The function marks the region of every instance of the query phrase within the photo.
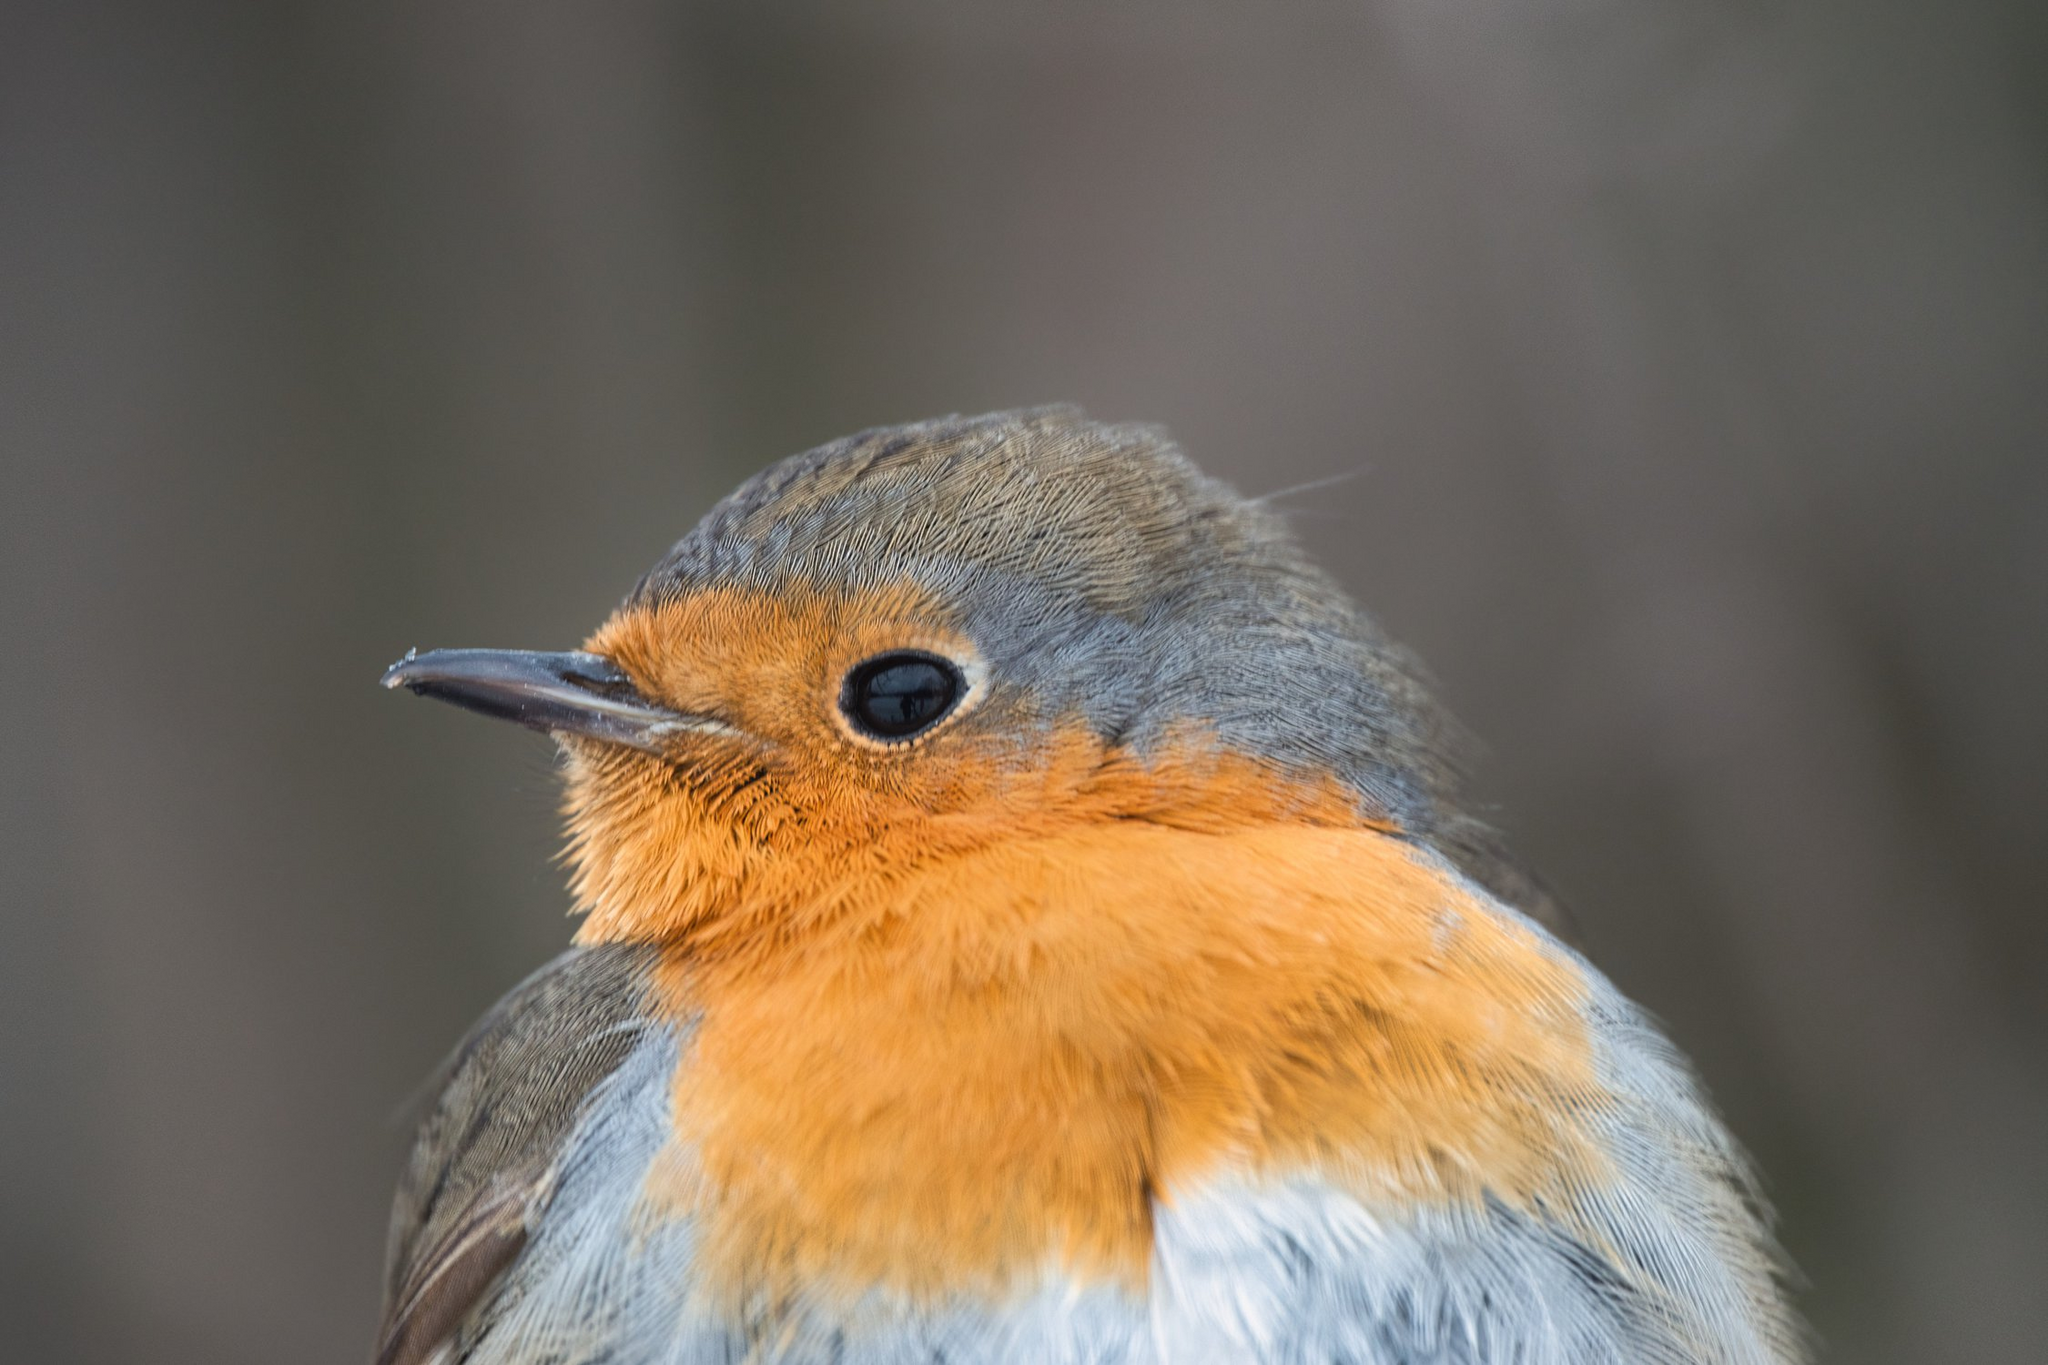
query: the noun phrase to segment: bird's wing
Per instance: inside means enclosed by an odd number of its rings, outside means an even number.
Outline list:
[[[386,1300],[375,1365],[424,1365],[479,1304],[526,1244],[529,1229],[552,1197],[562,1147],[588,1095],[626,1059],[641,1031],[650,950],[620,945],[569,951],[515,989],[478,1024],[448,1064],[438,1100],[419,1132],[395,1201],[387,1259]]]

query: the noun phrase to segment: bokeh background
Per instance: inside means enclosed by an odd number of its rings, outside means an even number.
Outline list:
[[[299,2],[0,6],[0,615],[7,779],[0,835],[0,1355],[17,1362],[351,1362],[366,1358],[407,1100],[474,1015],[567,939],[550,759],[543,741],[378,691],[378,670],[410,645],[571,645],[722,491],[767,460],[869,424],[1058,399],[1171,426],[1198,460],[1255,494],[1348,474],[1287,501],[1312,547],[1435,669],[1453,706],[1490,747],[1481,789],[1578,914],[1596,960],[1670,1022],[1767,1171],[1831,1361],[2040,1362],[2048,1310],[2048,9],[2034,0],[1514,0],[1243,4]]]

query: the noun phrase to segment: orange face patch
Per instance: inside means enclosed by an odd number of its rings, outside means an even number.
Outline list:
[[[1153,1198],[1171,1199],[1221,1169],[1322,1171],[1384,1208],[1480,1197],[1555,1204],[1598,1171],[1598,1156],[1573,1122],[1597,1104],[1576,968],[1383,826],[1362,818],[1347,788],[1223,750],[1196,730],[1141,759],[1060,718],[1032,716],[991,692],[912,748],[888,752],[845,735],[830,713],[843,669],[881,648],[964,650],[913,596],[773,601],[720,593],[622,616],[592,640],[664,704],[720,717],[740,734],[687,736],[674,764],[586,745],[572,754],[570,802],[586,941],[629,938],[670,943],[660,986],[670,1009],[701,1020],[675,1086],[677,1143],[651,1194],[698,1217],[712,1285],[736,1296],[839,1285],[850,1296],[878,1283],[918,1297],[1015,1291],[1046,1269],[1137,1284],[1147,1272]]]
[[[980,680],[937,728],[904,744],[883,744],[855,737],[837,711],[840,682],[856,663],[885,651],[915,647],[953,658],[974,680],[981,671],[977,652],[926,599],[908,588],[849,595],[797,589],[773,595],[714,589],[651,608],[628,608],[597,632],[585,646],[620,663],[653,701],[724,722],[735,734],[679,734],[669,760],[585,741],[570,747],[567,800],[575,890],[587,914],[581,941],[689,941],[695,950],[741,952],[874,907],[877,888],[916,868],[984,846],[1080,825],[1131,819],[1209,827],[1255,819],[1351,825],[1361,822],[1355,798],[1334,780],[1305,782],[1198,740],[1144,763],[1068,722],[1039,713],[1030,697],[1000,693]]]

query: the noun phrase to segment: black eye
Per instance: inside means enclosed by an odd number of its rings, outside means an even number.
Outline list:
[[[947,660],[929,654],[905,651],[882,654],[860,663],[847,674],[839,705],[856,730],[880,740],[905,739],[933,725],[954,707],[965,687],[960,670]]]

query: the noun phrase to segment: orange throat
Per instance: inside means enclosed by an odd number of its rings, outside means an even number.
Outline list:
[[[1252,761],[1194,744],[1142,764],[1075,750],[1016,790],[957,807],[967,814],[865,826],[857,843],[817,818],[801,821],[808,858],[762,851],[775,835],[734,836],[732,820],[786,830],[789,812],[659,799],[663,773],[571,764],[581,888],[594,907],[580,938],[663,942],[662,1007],[696,1025],[674,1084],[676,1141],[649,1184],[655,1209],[698,1219],[708,1283],[734,1295],[780,1294],[790,1286],[884,1287],[922,1299],[1019,1292],[1049,1273],[1142,1286],[1150,1265],[1153,1211],[1220,1175],[1322,1174],[1383,1211],[1493,1196],[1527,1206],[1591,1179],[1598,1157],[1573,1122],[1599,1102],[1581,1010],[1585,985],[1571,960],[1382,824],[1364,820],[1335,782],[1289,783]],[[606,801],[624,802],[638,823],[592,823]]]

